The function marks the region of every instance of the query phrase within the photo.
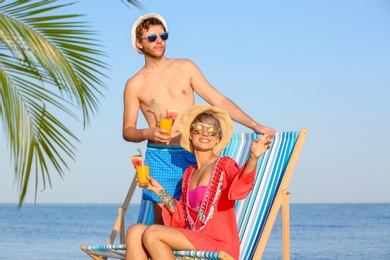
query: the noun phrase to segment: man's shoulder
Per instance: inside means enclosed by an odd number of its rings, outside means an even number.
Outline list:
[[[183,69],[190,70],[197,67],[193,61],[187,58],[176,58],[174,59],[170,59],[171,63],[172,66],[178,68],[176,67]]]
[[[127,80],[126,83],[126,88],[134,88],[142,82],[142,72],[140,71],[138,72]]]
[[[183,64],[193,64],[195,63],[191,60],[187,58],[169,58],[168,60],[172,62],[172,63]]]

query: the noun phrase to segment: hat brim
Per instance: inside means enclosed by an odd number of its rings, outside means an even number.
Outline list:
[[[218,144],[213,148],[213,153],[218,156],[228,144],[232,136],[234,124],[229,115],[226,111],[217,107],[206,104],[200,104],[194,106],[189,110],[182,115],[181,120],[179,126],[179,130],[181,134],[181,138],[180,145],[186,150],[192,153],[194,152],[189,137],[190,135],[191,125],[194,120],[199,114],[207,112],[215,116],[215,117],[219,122],[222,132],[222,136]]]
[[[164,26],[166,31],[168,32],[168,28],[165,20],[162,16],[156,13],[151,13],[139,17],[135,22],[132,27],[131,32],[131,39],[132,45],[136,52],[140,53],[138,54],[143,54],[143,51],[137,47],[136,42],[136,29],[139,24],[144,20],[150,18],[155,18],[159,20],[163,23]]]

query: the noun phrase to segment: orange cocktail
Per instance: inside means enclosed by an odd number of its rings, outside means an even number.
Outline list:
[[[161,114],[160,117],[159,127],[162,129],[166,130],[170,132],[171,132],[172,126],[172,119],[167,117],[165,114]],[[160,133],[164,136],[170,136],[170,133]]]
[[[143,184],[148,184],[149,182],[149,181],[146,176],[149,176],[150,172],[149,166],[141,165],[137,166],[136,165],[136,170],[138,181],[138,183]]]

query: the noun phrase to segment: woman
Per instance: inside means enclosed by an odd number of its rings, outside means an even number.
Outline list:
[[[159,225],[147,226],[143,224],[135,224],[128,229],[126,239],[126,259],[175,259],[172,250],[183,250],[224,251],[237,260],[239,256],[239,239],[234,210],[235,201],[244,199],[252,189],[258,158],[267,151],[274,133],[267,133],[252,143],[248,160],[240,169],[234,160],[226,156],[220,158],[219,154],[228,144],[232,135],[233,124],[227,112],[219,108],[207,105],[197,105],[183,114],[179,127],[181,134],[181,146],[186,150],[194,154],[196,158],[197,164],[187,168],[183,176],[182,189],[182,196],[178,201],[171,197],[157,181],[149,177],[150,183],[142,186],[158,195],[164,204],[162,215],[165,226]]]

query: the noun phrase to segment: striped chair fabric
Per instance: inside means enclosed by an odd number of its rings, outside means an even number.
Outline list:
[[[273,140],[271,147],[259,160],[257,168],[257,173],[253,189],[245,200],[237,201],[235,207],[240,239],[240,260],[253,259],[254,254],[268,217],[272,205],[278,191],[287,166],[289,162],[295,145],[300,132],[278,132]],[[249,155],[250,146],[252,141],[260,136],[254,133],[234,133],[229,144],[221,154],[222,156],[226,155],[236,160],[239,166],[242,166],[246,161]],[[105,257],[124,259],[126,247],[124,244],[116,245],[86,246],[85,252]],[[179,259],[233,259],[228,256],[221,256],[224,252],[184,251],[174,251],[175,256]],[[153,213],[152,204],[142,200],[140,214],[138,222],[149,224],[153,221]]]

